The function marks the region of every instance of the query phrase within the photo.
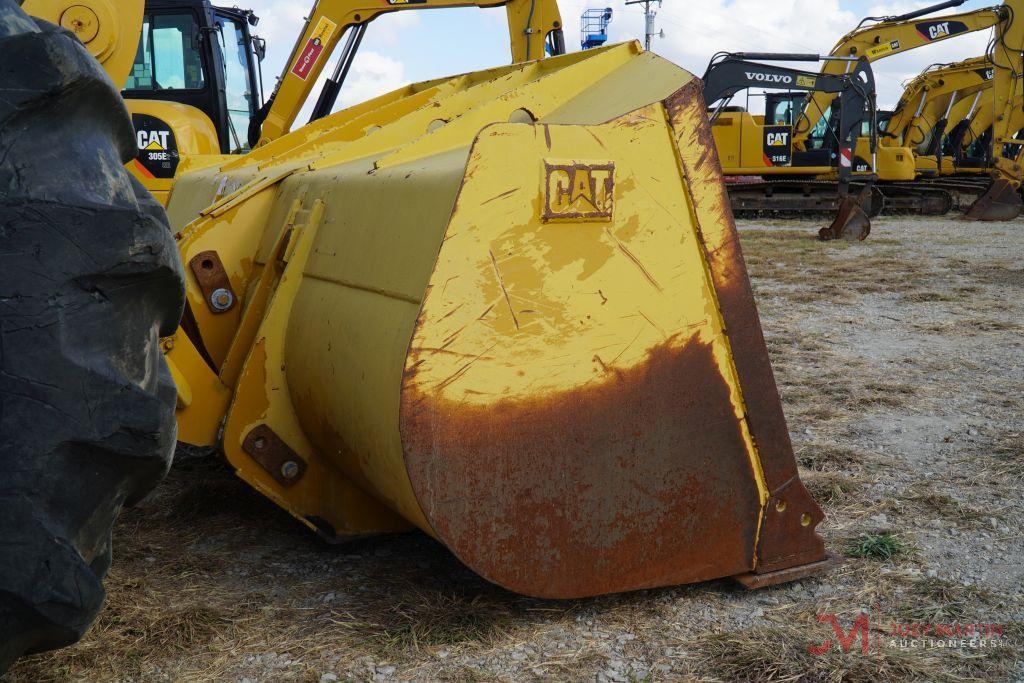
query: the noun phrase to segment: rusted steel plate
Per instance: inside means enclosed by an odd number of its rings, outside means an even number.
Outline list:
[[[752,573],[740,575],[733,577],[747,589],[752,590],[768,587],[801,579],[828,571],[841,564],[840,558],[830,553],[825,559],[820,561],[763,573]]]
[[[756,488],[738,424],[730,408],[727,384],[716,370],[710,347],[693,341],[679,350],[652,349],[646,362],[602,384],[535,401],[500,401],[486,408],[442,401],[428,395],[407,393],[403,398],[403,431],[409,474],[418,498],[437,534],[464,562],[486,578],[514,591],[542,597],[565,598],[700,581],[750,571],[759,510]],[[405,379],[407,386],[415,386],[415,373]]]
[[[765,525],[758,551],[760,572],[774,568],[819,561],[825,557],[824,544],[814,530],[825,516],[807,493],[798,477],[795,459],[779,395],[752,292],[710,128],[705,115],[700,82],[693,81],[679,90],[666,104],[687,178],[694,189],[694,201],[721,313],[728,333],[733,358],[747,409],[747,418],[754,441],[757,445],[766,483],[773,499],[766,509]],[[787,499],[786,509],[780,513],[774,504],[779,499]]]
[[[266,425],[259,425],[250,431],[243,442],[242,449],[257,462],[279,483],[284,486],[291,486],[298,482],[306,472],[307,466],[306,462],[300,457],[270,428]]]

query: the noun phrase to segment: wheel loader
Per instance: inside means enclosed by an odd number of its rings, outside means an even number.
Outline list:
[[[479,575],[509,590],[544,598],[574,598],[730,577],[753,589],[825,571],[832,563],[816,530],[824,516],[801,483],[715,150],[700,79],[632,42],[557,57],[561,23],[553,1],[508,4],[514,64],[410,85],[327,116],[335,84],[320,95],[319,118],[288,133],[298,108],[345,32],[352,52],[378,7],[324,1],[314,6],[248,154],[187,156],[179,168],[166,206],[187,288],[181,326],[159,342],[177,390],[175,408],[179,441],[217,449],[240,477],[329,542],[417,528],[434,537]],[[4,656],[66,644],[82,633],[95,611],[72,601],[45,627],[25,634]],[[67,489],[52,493],[51,510],[78,494]],[[30,602],[18,608],[32,617],[44,608]],[[97,585],[107,566],[95,567]]]
[[[990,183],[986,191],[968,209],[964,217],[970,220],[1008,220],[1019,216],[1022,206],[1019,190],[1022,177],[1022,168],[1015,158],[1023,142],[1013,135],[1024,126],[1024,88],[1020,76],[1024,71],[1024,0],[1007,0],[1000,5],[956,14],[936,15],[941,10],[962,6],[966,0],[950,0],[902,15],[865,18],[857,28],[842,38],[831,51],[831,56],[866,57],[872,62],[924,46],[982,30],[993,30],[994,35],[987,57],[993,66],[992,93],[993,133],[991,143]],[[798,150],[807,148],[809,136],[829,105],[827,96],[817,93],[811,95],[794,132],[794,145]],[[894,188],[898,195],[935,191],[924,183],[909,185],[903,183]],[[846,70],[842,62],[824,62],[821,72],[836,74]],[[886,193],[888,184],[880,181],[879,186]]]

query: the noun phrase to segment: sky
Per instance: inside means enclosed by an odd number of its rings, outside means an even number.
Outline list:
[[[899,14],[939,2],[901,0],[664,0],[656,16],[656,28],[665,34],[653,40],[652,50],[699,76],[703,73],[712,55],[720,51],[775,51],[828,53],[839,38],[855,27],[863,17]],[[457,8],[451,9],[399,11],[379,17],[370,24],[342,94],[339,109],[410,83],[505,64],[511,61],[504,9]],[[890,108],[898,101],[904,83],[929,65],[983,55],[990,36],[987,31],[962,36],[874,63],[880,108]],[[253,9],[262,19],[255,32],[268,40],[268,55],[264,65],[264,78],[269,95],[313,4],[311,0],[237,0],[240,5]],[[643,38],[643,14],[640,6],[624,6],[624,0],[559,0],[568,50],[579,51],[579,17],[586,8],[611,6],[614,10],[609,43]],[[969,0],[963,7],[941,13],[961,12],[997,4],[996,0]]]

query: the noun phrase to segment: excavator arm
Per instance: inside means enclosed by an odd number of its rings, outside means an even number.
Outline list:
[[[254,120],[249,132],[249,144],[254,147],[274,140],[288,132],[315,86],[321,73],[344,35],[346,42],[335,72],[328,81],[318,101],[312,119],[318,119],[329,114],[364,34],[368,23],[382,14],[395,11],[445,8],[450,7],[506,7],[513,63],[542,58],[547,48],[553,55],[565,52],[561,17],[555,0],[378,0],[318,0],[310,13],[299,40],[295,45],[273,95]]]
[[[870,17],[863,20],[860,26],[842,38],[831,51],[832,56],[865,57],[872,62],[944,40],[1010,23],[1016,7],[1024,8],[1024,0],[1011,0],[1001,6],[985,8],[963,13],[925,18],[937,11],[963,5],[967,0],[952,0],[902,15],[885,17]],[[810,132],[824,115],[829,105],[827,93],[816,93],[809,100],[802,117],[797,122],[794,133],[794,145],[799,148],[805,145]],[[823,64],[822,73],[829,74],[843,73],[848,67],[848,63],[828,61]]]
[[[982,56],[950,64],[934,65],[908,83],[882,136],[897,145],[918,148],[919,154],[935,154],[934,149],[926,150],[921,146],[934,148],[937,138],[941,140],[957,105],[966,102],[977,102],[982,92],[990,89],[995,70],[987,56]]]
[[[840,93],[850,87],[850,78],[845,75],[824,74],[756,62],[750,60],[767,60],[821,62],[822,56],[814,54],[749,53],[721,53],[713,57],[703,77],[705,102],[709,105],[718,102],[724,102],[740,92],[750,88],[780,89],[805,92]]]

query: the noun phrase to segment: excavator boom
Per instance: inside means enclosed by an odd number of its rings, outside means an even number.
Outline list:
[[[1008,20],[1010,13],[1003,6],[991,7],[958,14],[946,15],[929,19],[923,18],[939,10],[964,4],[964,0],[955,0],[899,16],[872,18],[865,19],[860,26],[843,37],[833,48],[830,54],[834,56],[851,57],[865,57],[872,62],[969,33],[992,28]],[[830,99],[824,94],[817,94],[810,99],[801,118],[797,123],[794,143],[800,147],[810,132],[827,110]],[[838,74],[846,71],[847,66],[840,62],[824,62],[822,73]],[[1020,0],[1011,0],[1007,5],[1018,3],[1024,6]]]
[[[1015,159],[1017,155],[1006,151],[1007,146],[1019,150],[1021,142],[1012,136],[1021,126],[1022,74],[1024,70],[1024,0],[1007,0],[1001,5],[958,14],[932,16],[934,12],[963,4],[963,0],[954,0],[896,17],[867,18],[860,26],[837,43],[832,52],[834,56],[863,56],[873,61],[972,32],[994,28],[995,35],[988,55],[993,64],[993,87],[992,185],[971,207],[964,216],[972,220],[1006,220],[1020,215],[1022,204],[1018,190],[1022,180],[1022,169]],[[795,129],[794,145],[800,148],[806,146],[808,135],[827,108],[826,96],[818,94],[811,97]],[[822,71],[832,74],[842,67],[827,62]]]
[[[402,10],[418,10],[454,7],[506,7],[513,63],[543,58],[547,52],[557,55],[565,52],[560,13],[555,0],[418,0],[414,2],[367,0],[318,0],[310,13],[300,37],[294,48],[272,96],[249,130],[249,143],[254,147],[270,142],[288,132],[311,94],[320,75],[344,35],[347,40],[335,72],[328,82],[314,113],[314,120],[329,114],[342,82],[352,62],[368,23],[382,14]]]

